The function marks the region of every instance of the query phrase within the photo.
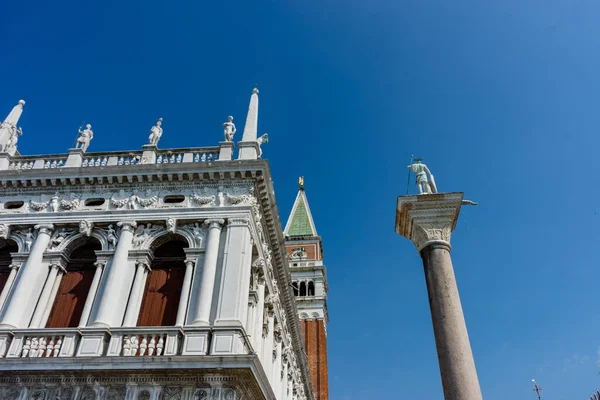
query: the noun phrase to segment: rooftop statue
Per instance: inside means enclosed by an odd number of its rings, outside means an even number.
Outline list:
[[[408,166],[409,169],[416,173],[416,183],[419,189],[419,194],[429,194],[438,193],[434,178],[432,174],[425,164],[422,163],[422,158],[415,158],[414,163]],[[429,181],[427,176],[427,175],[429,175]]]
[[[22,129],[16,126],[22,113],[25,102],[24,100],[20,100],[16,106],[11,111],[4,121],[0,125],[0,152],[7,153],[13,156],[16,152],[16,144],[18,140],[18,137],[22,135]]]
[[[233,140],[234,134],[236,133],[236,129],[235,124],[231,121],[233,121],[233,116],[228,116],[228,121],[224,123],[223,122],[224,132],[224,140],[227,142],[232,142]]]
[[[259,144],[259,154],[258,158],[261,158],[262,154],[262,150],[261,145],[264,143],[268,143],[268,134],[265,133],[255,141]]]
[[[91,125],[87,123],[84,130],[80,129],[83,127],[80,127],[78,131],[80,135],[77,140],[76,143],[76,148],[80,148],[85,152],[89,146],[90,143],[93,138],[93,132],[91,129]]]
[[[161,127],[162,123],[162,118],[160,118],[156,121],[156,125],[151,128],[151,133],[149,137],[149,144],[155,146],[156,146],[162,135],[163,131]]]

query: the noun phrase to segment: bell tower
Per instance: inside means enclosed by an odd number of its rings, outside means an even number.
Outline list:
[[[292,285],[296,301],[304,343],[308,360],[311,379],[316,400],[328,400],[327,330],[326,325],[328,321],[327,298],[328,286],[325,266],[323,262],[322,239],[317,233],[307,199],[304,187],[304,178],[299,177],[299,190],[284,230],[286,240],[285,244],[292,280]]]

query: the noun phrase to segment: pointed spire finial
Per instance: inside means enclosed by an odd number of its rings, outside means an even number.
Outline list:
[[[304,178],[305,177],[301,176],[298,181],[300,190],[304,190]]]
[[[254,94],[258,94],[259,92],[258,88],[257,88],[255,84],[255,88],[254,86],[252,93]]]

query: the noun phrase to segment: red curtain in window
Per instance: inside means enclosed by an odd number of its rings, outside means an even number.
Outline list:
[[[54,304],[45,328],[77,327],[79,322],[95,271],[91,268],[77,271],[68,271],[62,278]]]
[[[148,276],[138,322],[138,326],[175,326],[176,318],[185,269],[183,268],[159,268],[152,270]]]

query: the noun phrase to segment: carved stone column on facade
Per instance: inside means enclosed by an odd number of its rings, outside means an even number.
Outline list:
[[[185,262],[186,267],[183,281],[182,286],[176,319],[176,326],[182,326],[185,324],[185,320],[187,313],[189,298],[191,287],[194,265],[196,264],[196,260],[186,259]]]
[[[262,364],[267,376],[271,381],[272,375],[273,363],[272,356],[274,344],[274,313],[272,304],[271,300],[266,302],[267,316],[267,332],[264,343],[263,355]]]
[[[236,326],[243,327],[246,318],[248,303],[249,287],[252,257],[252,242],[249,227],[249,219],[245,217],[240,218],[236,217],[228,220],[226,241],[223,258],[223,268],[220,292],[226,294],[219,297],[215,326]]]
[[[275,348],[273,352],[273,359],[272,382],[272,386],[275,393],[279,393],[280,391],[282,365],[281,361],[282,349],[282,343],[281,330],[279,327],[275,327],[274,332],[274,338]]]
[[[87,326],[88,321],[93,304],[95,300],[99,284],[102,274],[102,272],[106,264],[106,261],[98,261],[94,264],[96,268],[94,275],[84,306],[80,320],[78,326],[83,327]]]
[[[257,355],[261,355],[262,353],[263,342],[262,337],[263,328],[264,310],[265,292],[265,288],[266,282],[264,276],[259,269],[259,274],[257,280],[257,300],[256,311],[254,319],[254,330],[252,334],[254,338],[254,349]]]
[[[11,289],[17,273],[19,268],[20,268],[20,264],[11,264],[9,267],[11,271],[10,272],[4,287],[2,291],[2,293],[0,293],[0,310],[2,310],[9,292]]]
[[[128,268],[128,254],[131,247],[134,234],[134,230],[137,225],[135,221],[124,221],[117,224],[121,227],[121,231],[113,257],[110,263],[106,268],[105,278],[101,281],[98,293],[98,297],[100,301],[91,325],[97,327],[114,327],[121,326],[124,310],[129,296],[133,271]]]
[[[38,233],[29,253],[29,257],[17,275],[13,285],[15,289],[10,292],[5,305],[0,316],[0,328],[22,328],[27,327],[48,274],[47,268],[47,264],[42,262],[43,255],[50,241],[51,235],[54,228],[53,224],[42,224],[34,226]]]
[[[414,243],[422,258],[424,267],[442,382],[446,400],[477,400],[482,398],[475,366],[450,255],[450,236],[455,227],[462,202],[463,193],[446,193],[442,194],[398,197],[396,232],[410,239]]]
[[[149,271],[150,271],[150,267],[148,263],[144,261],[138,261],[136,264],[136,271],[132,288],[125,314],[123,322],[123,327],[132,327],[136,326],[143,296],[143,292]]]
[[[222,227],[225,221],[222,219],[209,219],[204,222],[208,227],[208,231],[206,249],[200,284],[199,292],[196,298],[197,300],[195,311],[195,315],[193,316],[191,325],[206,326],[210,326],[210,314],[212,306],[212,301],[215,283],[216,272],[219,249],[219,245]]]
[[[42,321],[45,314],[49,315],[49,309],[47,314],[46,311],[47,309],[52,307],[53,293],[55,297],[62,276],[65,271],[63,266],[58,263],[52,263],[49,269],[49,273],[44,286],[30,324],[30,328],[38,328],[42,327]]]

